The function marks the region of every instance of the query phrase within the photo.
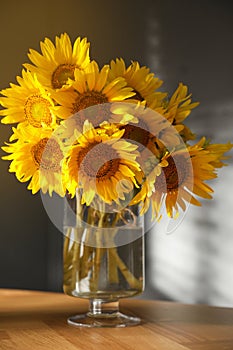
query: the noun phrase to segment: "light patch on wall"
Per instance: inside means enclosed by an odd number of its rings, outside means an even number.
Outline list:
[[[170,299],[182,302],[191,303],[207,303],[211,305],[226,306],[233,306],[233,256],[232,252],[233,242],[233,218],[231,212],[233,205],[233,199],[230,191],[225,190],[232,187],[232,163],[228,168],[224,168],[223,174],[219,174],[220,179],[217,179],[213,187],[215,191],[213,200],[209,202],[203,201],[203,208],[190,207],[188,212],[182,223],[172,235],[165,235],[158,226],[154,230],[151,234],[149,248],[150,273],[153,287]]]

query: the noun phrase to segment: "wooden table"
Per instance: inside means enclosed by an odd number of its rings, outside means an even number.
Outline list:
[[[77,328],[67,325],[66,321],[67,317],[78,312],[83,312],[87,310],[88,302],[57,293],[11,290],[0,290],[0,349],[9,350],[55,350],[72,350],[81,349],[90,350],[94,349],[113,350],[140,350],[154,349],[161,350],[233,350],[233,309],[212,307],[201,305],[185,305],[173,302],[147,301],[137,299],[121,300],[121,311],[129,311],[143,318],[143,325],[126,328],[85,329]]]

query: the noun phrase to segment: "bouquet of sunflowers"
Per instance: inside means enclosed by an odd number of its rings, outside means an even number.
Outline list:
[[[27,187],[34,194],[40,191],[51,196],[55,193],[68,200],[75,213],[75,225],[67,224],[64,245],[64,291],[69,294],[98,297],[101,289],[101,298],[117,296],[136,295],[143,290],[143,269],[134,270],[142,250],[127,251],[132,263],[126,263],[122,257],[122,251],[117,251],[115,241],[122,223],[134,222],[135,207],[139,218],[151,208],[152,218],[159,220],[165,212],[169,218],[176,218],[180,211],[186,211],[187,204],[202,205],[196,197],[210,199],[213,191],[207,182],[217,176],[216,170],[224,165],[225,153],[232,149],[232,144],[211,144],[204,136],[196,141],[196,137],[185,124],[185,120],[198,103],[192,101],[186,85],[180,83],[171,97],[165,92],[159,90],[163,82],[151,72],[149,68],[133,61],[128,67],[122,58],[118,58],[100,68],[96,61],[90,59],[88,39],[77,38],[73,45],[68,35],[64,33],[53,42],[47,38],[40,44],[41,53],[31,49],[28,54],[31,63],[25,63],[21,76],[17,76],[17,83],[1,91],[0,103],[3,108],[0,112],[2,123],[16,125],[8,143],[2,147],[7,154],[2,158],[10,161],[9,171],[14,173],[20,182],[29,182]],[[92,244],[83,244],[88,238],[92,234]],[[101,228],[107,228],[107,236],[101,234]],[[123,234],[124,241],[129,236],[129,232]],[[82,226],[83,221],[88,224],[87,229]]]
[[[82,204],[89,206],[98,198],[108,204],[117,203],[139,204],[143,215],[151,206],[153,217],[161,218],[161,209],[163,205],[169,217],[176,217],[180,210],[185,210],[187,202],[196,205],[201,205],[196,196],[209,199],[213,191],[206,182],[217,177],[216,169],[223,166],[224,154],[232,148],[232,144],[211,144],[204,136],[195,142],[196,137],[185,124],[186,119],[198,103],[192,101],[187,86],[180,83],[170,98],[167,92],[158,91],[163,82],[147,68],[134,61],[127,67],[123,59],[118,58],[100,68],[96,61],[90,59],[88,39],[78,37],[72,45],[69,35],[65,33],[55,38],[55,44],[48,38],[40,43],[41,53],[33,49],[29,50],[28,56],[31,62],[23,65],[22,76],[17,76],[17,83],[1,91],[0,103],[3,108],[0,112],[3,124],[16,124],[9,141],[3,148],[7,155],[2,158],[11,161],[9,171],[14,173],[19,181],[28,183],[28,188],[34,194],[40,190],[44,193],[74,196],[80,191]]]

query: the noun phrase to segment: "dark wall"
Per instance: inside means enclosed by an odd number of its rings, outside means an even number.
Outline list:
[[[18,1],[10,0],[1,4],[1,13],[0,30],[1,34],[0,77],[0,89],[8,87],[9,82],[15,82],[15,77],[21,74],[22,64],[27,61],[27,53],[29,48],[39,49],[39,42],[47,36],[53,40],[56,35],[67,32],[73,40],[78,36],[86,36],[91,43],[91,55],[101,64],[108,63],[112,58],[123,56],[129,63],[131,59],[144,61],[145,41],[146,9],[142,2],[128,1],[91,1],[69,0],[65,1],[53,0],[30,1],[26,0]],[[1,225],[0,230],[0,287],[30,288],[41,289],[61,289],[61,278],[62,236],[49,220],[41,202],[40,195],[33,196],[26,188],[26,184],[19,183],[12,174],[7,173],[8,161],[0,161],[0,185],[1,189],[0,204]],[[0,129],[0,137],[1,145],[8,140],[11,130],[10,126],[2,125]],[[5,155],[1,149],[0,156]]]

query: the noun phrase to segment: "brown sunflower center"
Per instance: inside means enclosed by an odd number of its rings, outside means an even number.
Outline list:
[[[74,78],[74,73],[76,66],[71,64],[60,64],[55,70],[52,75],[51,81],[53,89],[59,89],[64,85],[66,84],[69,78],[73,80]]]
[[[73,104],[73,113],[76,113],[89,107],[92,106],[100,104],[103,104],[108,102],[108,99],[105,95],[98,91],[87,91],[83,93],[78,95],[74,103]]]
[[[82,130],[85,120],[90,120],[94,127],[99,126],[102,122],[109,119],[110,108],[108,103],[108,100],[106,96],[100,92],[96,91],[88,91],[78,95],[75,102],[74,101],[73,106],[72,113],[74,114],[79,112],[79,117],[77,118],[77,122],[80,130]],[[88,107],[96,106],[92,108],[88,108]]]
[[[63,157],[62,151],[61,150],[57,141],[53,139],[43,138],[36,144],[31,148],[31,152],[35,163],[37,167],[42,169],[45,170],[49,170],[55,172],[60,170],[60,163]]]
[[[163,167],[163,170],[160,176],[157,177],[155,185],[155,189],[164,192],[164,193],[169,192],[177,191],[180,186],[185,182],[188,176],[189,172],[189,165],[185,156],[180,154],[180,155],[169,156],[166,160],[167,160],[168,164],[166,167]]]
[[[52,121],[52,118],[50,110],[51,105],[49,101],[45,98],[39,95],[35,94],[30,96],[27,98],[24,108],[25,117],[29,124],[30,124],[35,127],[39,128],[41,127],[43,123],[47,125],[50,125]]]
[[[133,91],[135,94],[132,98],[137,100],[140,101],[144,101],[144,99],[140,93],[136,90],[134,89]]]
[[[116,151],[110,145],[98,143],[94,143],[86,148],[81,150],[78,154],[77,159],[77,163],[80,164],[80,168],[84,174],[99,181],[103,181],[108,179],[115,175],[119,167],[120,160]]]
[[[148,145],[150,137],[150,134],[148,130],[148,127],[144,121],[140,120],[139,119],[139,123],[136,125],[128,124],[124,126],[120,127],[126,130],[125,131],[123,137],[123,138],[131,140],[134,143],[138,145],[138,148],[139,152],[143,150],[142,149]]]

